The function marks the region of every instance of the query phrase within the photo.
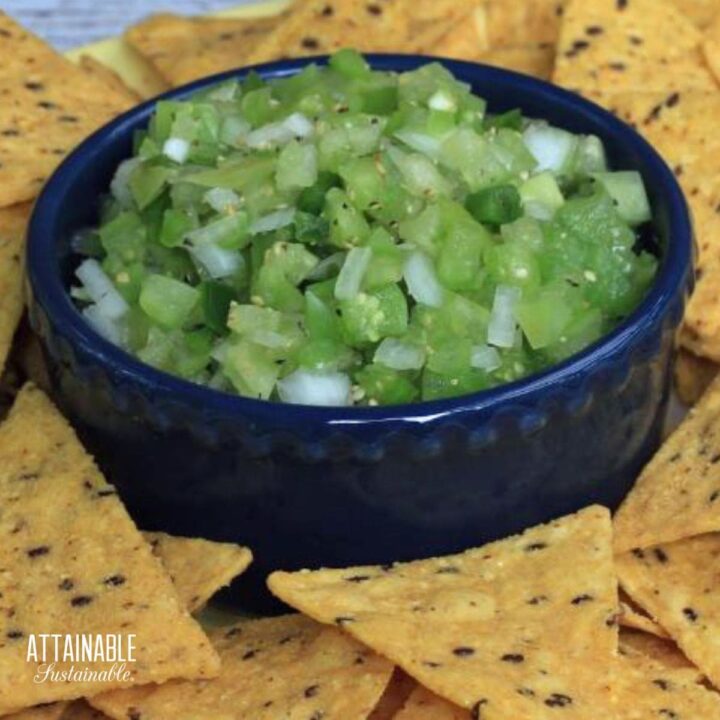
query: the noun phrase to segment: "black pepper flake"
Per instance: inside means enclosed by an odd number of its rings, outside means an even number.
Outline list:
[[[324,17],[330,17],[334,14],[334,10],[332,6],[331,5],[327,5],[322,9],[321,14]]]
[[[29,81],[25,83],[25,88],[31,91],[39,91],[43,89],[43,84],[39,82],[31,81]]]
[[[667,563],[669,559],[667,553],[661,548],[654,548],[653,552],[656,558],[660,563],[665,564]]]
[[[304,698],[311,698],[317,695],[319,689],[319,685],[315,684],[308,687],[304,690]]]
[[[88,605],[93,602],[93,597],[86,595],[80,595],[72,598],[71,601],[71,606],[76,607],[83,607]]]
[[[348,616],[339,616],[334,619],[335,624],[342,627],[346,624],[354,622],[355,618]]]
[[[321,720],[324,718],[325,714],[323,711],[317,710],[312,715],[309,719],[310,720]]]
[[[461,647],[454,648],[452,652],[455,656],[460,657],[468,657],[474,655],[475,652],[474,648],[466,646],[459,646]]]
[[[676,106],[680,99],[680,95],[677,91],[669,95],[665,103],[666,107],[670,108]]]
[[[502,656],[501,661],[506,663],[517,664],[524,663],[525,659],[524,655],[516,653],[510,653]]]
[[[620,72],[626,71],[626,67],[625,63],[621,62],[610,62],[612,63],[608,63],[608,68],[615,71]]]
[[[24,633],[20,630],[11,630],[6,633],[6,637],[11,640],[15,640],[20,639],[24,637]]]
[[[566,707],[572,704],[572,698],[566,695],[558,693],[553,693],[545,700],[545,704],[549,707]]]
[[[535,695],[535,691],[530,688],[522,687],[517,690],[518,694],[524,697],[534,697]]]
[[[526,552],[534,552],[542,550],[547,548],[547,544],[543,542],[536,542],[538,543],[533,543],[526,546],[525,549]]]
[[[460,570],[454,566],[445,566],[436,570],[436,574],[459,574]]]
[[[356,575],[345,578],[345,582],[356,583],[362,583],[371,579],[371,576],[367,575]]]
[[[47,555],[50,551],[49,546],[38,546],[28,550],[27,554],[29,558],[35,558]]]
[[[310,37],[304,37],[301,42],[302,47],[309,50],[317,50],[319,47],[319,42],[316,38]]]
[[[692,608],[688,607],[683,609],[683,613],[688,620],[693,623],[697,621],[699,617],[698,613]]]
[[[544,595],[538,595],[540,596],[535,596],[528,600],[528,604],[531,605],[536,606],[548,601],[548,597]]]
[[[588,602],[592,602],[595,598],[591,595],[587,594],[584,594],[577,596],[571,600],[572,605],[580,605]]]
[[[126,583],[126,579],[123,575],[117,574],[108,577],[103,580],[104,585],[113,586],[117,587]]]
[[[250,660],[256,656],[256,651],[254,650],[249,650],[242,655],[241,659],[244,661]]]
[[[669,718],[671,720],[679,720],[679,715],[674,711],[670,709],[663,708],[658,711],[658,714],[663,717]]]
[[[664,679],[655,679],[654,681],[653,679],[653,684],[663,691],[665,691],[669,690],[670,685],[668,681]]]
[[[116,491],[113,489],[103,489],[105,490],[100,490],[98,491],[96,496],[100,498],[116,495]]]
[[[56,104],[49,101],[40,101],[36,104],[40,107],[44,109],[48,109],[49,110],[54,109],[58,106]]]
[[[431,661],[423,661],[422,664],[427,667],[434,669],[438,668],[442,666],[442,664],[437,662]]]
[[[628,0],[616,0],[616,5],[617,9],[622,11],[622,10],[626,9],[628,4]]]
[[[471,709],[471,716],[472,720],[482,720],[482,708],[488,704],[488,699],[480,699]]]
[[[639,548],[636,548],[631,551],[633,556],[638,559],[642,559],[641,560],[645,558],[645,554],[643,550]]]
[[[74,582],[68,578],[64,578],[58,585],[58,589],[64,591],[71,591],[74,587]]]
[[[714,491],[710,496],[709,498],[709,502],[712,503],[716,502],[720,496],[720,492],[719,491]]]
[[[378,4],[374,3],[370,3],[366,5],[366,7],[368,13],[375,16],[380,16],[383,12],[382,7]]]
[[[225,638],[230,638],[235,636],[241,634],[242,630],[238,627],[233,627],[225,633]]]
[[[585,31],[587,35],[592,36],[597,36],[603,34],[604,28],[598,25],[587,26]]]

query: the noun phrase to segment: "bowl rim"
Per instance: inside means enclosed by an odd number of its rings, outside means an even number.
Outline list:
[[[613,330],[588,347],[561,362],[519,380],[458,397],[396,405],[372,406],[314,406],[255,399],[218,390],[160,371],[103,338],[88,323],[72,301],[59,273],[54,254],[46,251],[56,241],[44,228],[56,227],[65,191],[71,187],[83,167],[100,149],[125,137],[139,124],[145,124],[158,100],[183,99],[199,90],[228,79],[241,78],[254,71],[266,78],[280,78],[295,74],[311,63],[327,64],[328,55],[278,61],[239,68],[205,77],[140,103],[92,134],[68,155],[50,177],[36,201],[28,226],[26,260],[31,297],[45,310],[52,325],[61,328],[59,334],[91,356],[116,377],[175,402],[180,398],[195,406],[212,408],[225,414],[276,420],[281,412],[284,426],[298,421],[342,427],[400,420],[421,425],[448,415],[464,414],[493,406],[517,405],[553,386],[577,386],[590,371],[628,353],[653,328],[663,320],[671,304],[688,285],[693,250],[692,226],[687,202],[674,174],[654,148],[636,131],[603,108],[574,93],[544,81],[515,72],[481,64],[425,55],[366,53],[366,57],[373,69],[403,72],[431,62],[440,62],[455,75],[484,74],[486,81],[513,85],[519,96],[529,92],[569,114],[590,118],[645,161],[668,213],[668,243],[653,283],[640,305]]]

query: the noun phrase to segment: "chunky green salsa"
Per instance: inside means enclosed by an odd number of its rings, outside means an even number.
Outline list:
[[[657,258],[643,248],[643,227],[651,218],[643,182],[637,173],[608,171],[602,141],[523,117],[519,110],[490,115],[484,101],[437,63],[404,74],[372,71],[361,55],[345,49],[332,57],[327,68],[311,65],[295,76],[265,82],[256,74],[215,86],[184,101],[159,101],[147,130],[137,134],[134,157],[120,164],[103,207],[99,227],[76,237],[76,251],[83,256],[72,293],[88,321],[105,337],[155,367],[211,387],[255,398],[324,405],[398,404],[461,395],[522,378],[570,356],[600,338],[638,305],[656,273]]]

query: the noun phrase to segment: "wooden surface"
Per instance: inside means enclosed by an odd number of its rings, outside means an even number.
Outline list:
[[[61,50],[65,50],[119,34],[125,27],[152,12],[172,11],[177,13],[200,14],[215,11],[245,3],[249,4],[252,0],[0,0],[0,8],[15,18]]]

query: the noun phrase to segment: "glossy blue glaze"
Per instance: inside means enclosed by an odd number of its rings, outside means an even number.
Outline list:
[[[30,223],[28,250],[31,322],[42,340],[55,395],[142,527],[248,544],[256,553],[255,569],[237,587],[243,602],[257,607],[264,603],[263,578],[270,569],[385,562],[452,552],[511,533],[595,502],[616,506],[658,444],[668,396],[673,339],[690,282],[692,234],[686,203],[670,169],[641,137],[608,113],[570,93],[526,76],[474,64],[446,61],[447,68],[486,99],[494,113],[516,107],[574,132],[597,133],[604,140],[614,169],[637,168],[646,181],[664,254],[656,284],[638,310],[609,336],[563,364],[525,380],[466,397],[398,407],[340,409],[283,405],[223,394],[156,371],[100,338],[84,321],[66,294],[75,262],[69,243],[73,232],[96,222],[99,195],[106,191],[117,164],[130,155],[133,131],[146,125],[154,103],[143,104],[90,137],[61,165],[40,196]],[[429,58],[410,56],[369,56],[374,68],[404,71],[425,63]],[[257,68],[265,78],[294,74],[309,61],[278,62]],[[239,70],[203,80],[167,95],[178,99],[221,79],[245,74]]]

